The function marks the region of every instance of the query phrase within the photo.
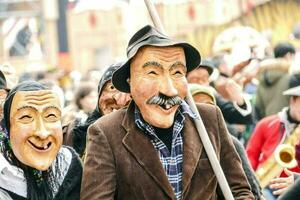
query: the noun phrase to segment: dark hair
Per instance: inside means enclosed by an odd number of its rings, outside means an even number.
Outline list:
[[[275,46],[274,51],[274,56],[275,58],[279,58],[283,57],[288,53],[295,54],[295,47],[293,45],[288,42],[282,42],[280,43],[279,43]]]
[[[95,89],[94,85],[89,82],[82,82],[77,89],[74,95],[74,101],[76,105],[79,109],[82,109],[82,106],[80,102],[82,98],[83,99],[86,96],[90,94],[94,89],[95,91]]]

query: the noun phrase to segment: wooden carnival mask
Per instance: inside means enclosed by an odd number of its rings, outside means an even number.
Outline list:
[[[19,161],[28,166],[42,171],[47,170],[54,160],[62,144],[61,108],[58,96],[49,90],[40,90],[38,91],[17,91],[12,101],[10,112],[10,140],[13,152]]]
[[[116,89],[113,85],[111,81],[108,81],[103,87],[102,91],[98,101],[98,106],[101,112],[105,115],[110,113],[114,111],[128,106],[131,100],[130,94],[121,92]]]
[[[183,48],[175,46],[169,47],[162,47],[146,46],[141,48],[133,58],[130,64],[130,77],[129,81],[131,94],[134,101],[140,110],[144,120],[155,127],[164,128],[168,128],[172,126],[174,121],[174,117],[177,110],[182,99],[186,97],[188,87],[185,75],[187,70],[186,65],[185,54]]]

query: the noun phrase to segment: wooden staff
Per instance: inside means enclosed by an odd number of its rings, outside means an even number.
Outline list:
[[[225,198],[228,200],[234,200],[234,198],[232,194],[229,186],[223,171],[221,167],[219,162],[212,144],[210,140],[199,113],[194,102],[191,94],[189,90],[186,100],[187,98],[187,103],[188,103],[192,110],[196,115],[197,116],[194,120],[197,130],[202,142],[213,170],[216,176],[218,182]],[[148,11],[155,26],[158,29],[162,32],[165,33],[161,22],[153,3],[149,0],[144,0],[145,3],[147,7]]]

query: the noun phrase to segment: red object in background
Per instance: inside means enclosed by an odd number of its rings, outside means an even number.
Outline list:
[[[75,8],[76,4],[75,2],[68,2],[67,7],[68,10],[71,10]]]
[[[190,3],[188,7],[188,15],[189,17],[192,21],[195,20],[196,15],[194,5],[193,7],[193,3]]]
[[[92,11],[90,11],[89,18],[89,24],[92,28],[96,27],[97,23],[97,18],[96,14]]]
[[[246,6],[247,6],[246,9],[246,13],[245,11],[246,15],[249,15],[252,11],[254,7],[255,7],[253,2],[251,1],[253,0],[248,0]]]
[[[296,155],[295,156],[298,163],[299,168],[300,166],[300,140],[299,142],[295,147],[295,153]]]

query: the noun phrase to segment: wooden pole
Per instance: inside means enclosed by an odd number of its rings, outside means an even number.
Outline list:
[[[208,157],[221,189],[226,200],[234,200],[234,198],[232,194],[229,186],[223,171],[221,167],[219,162],[212,144],[210,140],[207,132],[205,128],[202,120],[196,106],[194,102],[191,94],[189,90],[186,100],[187,98],[187,103],[188,103],[192,110],[197,116],[194,120],[196,127]],[[163,33],[165,33],[164,29],[161,22],[153,3],[149,0],[144,0],[145,3],[147,7],[148,11],[155,26],[158,29]]]

